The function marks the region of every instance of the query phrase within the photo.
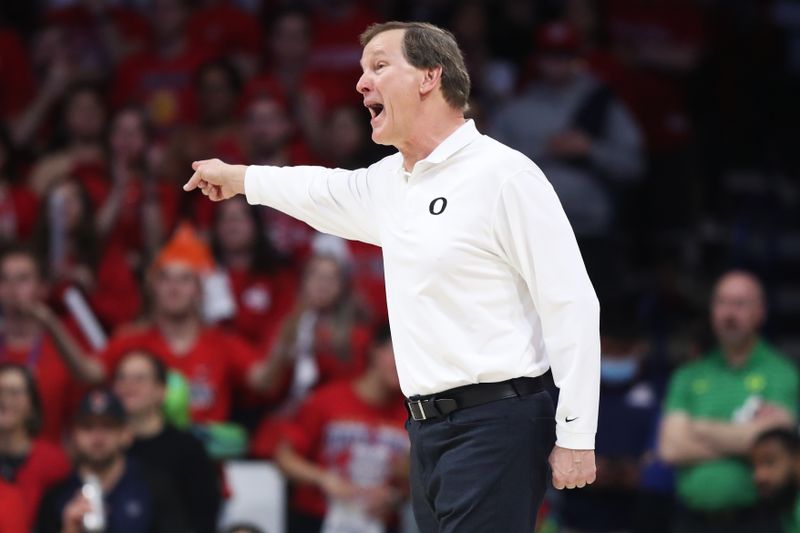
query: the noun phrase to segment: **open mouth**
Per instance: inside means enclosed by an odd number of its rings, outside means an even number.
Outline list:
[[[374,119],[378,117],[383,111],[384,110],[384,106],[383,105],[378,103],[373,103],[375,104],[371,104],[367,105],[368,109],[370,110],[371,118]]]

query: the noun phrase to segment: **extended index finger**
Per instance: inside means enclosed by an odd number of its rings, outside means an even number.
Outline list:
[[[184,184],[183,189],[185,191],[191,191],[197,188],[202,180],[201,176],[200,176],[199,172],[195,171],[189,180]]]

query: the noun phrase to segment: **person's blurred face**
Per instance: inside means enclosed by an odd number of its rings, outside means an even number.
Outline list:
[[[287,142],[291,133],[291,125],[285,111],[276,101],[271,99],[262,98],[255,100],[248,108],[246,129],[248,142],[255,154],[270,154],[284,146]]]
[[[110,137],[110,142],[112,151],[115,156],[126,162],[134,162],[141,159],[144,155],[147,145],[147,136],[144,124],[144,117],[139,112],[129,109],[121,112],[114,119],[111,130]]]
[[[311,44],[310,31],[308,21],[302,16],[298,14],[290,14],[284,16],[276,22],[271,39],[271,45],[273,57],[278,65],[295,65],[304,63],[310,52]]]
[[[712,298],[711,309],[711,319],[714,332],[720,344],[725,347],[736,347],[748,342],[755,336],[765,317],[765,312],[762,291],[757,281],[750,276],[742,273],[733,273],[725,276],[718,282]]]
[[[134,416],[158,410],[164,401],[165,387],[158,381],[155,369],[150,359],[145,355],[132,352],[122,360],[117,369],[114,381],[114,392],[119,398],[128,414]]]
[[[177,263],[172,263],[157,269],[153,276],[152,283],[155,309],[157,313],[170,317],[181,318],[194,313],[198,308],[202,294],[199,277],[189,266]]]
[[[554,85],[562,85],[568,82],[573,78],[577,65],[575,57],[571,54],[566,53],[548,52],[543,52],[539,57],[537,61],[537,67],[542,79],[547,83]]]
[[[199,106],[204,122],[214,124],[228,121],[234,115],[236,100],[236,93],[224,71],[214,68],[205,70],[201,78],[199,86]]]
[[[131,440],[130,432],[125,425],[105,417],[90,417],[76,423],[72,433],[75,452],[79,463],[84,464],[95,470],[105,470],[124,453]]]
[[[245,251],[252,246],[258,230],[250,213],[250,207],[243,198],[234,198],[219,205],[217,224],[215,229],[217,239],[224,251],[233,252]]]
[[[355,87],[363,96],[365,105],[370,109],[372,132],[372,140],[378,144],[400,146],[406,143],[418,114],[420,101],[420,85],[424,79],[425,72],[410,65],[403,54],[403,44],[404,30],[389,30],[376,35],[364,48],[361,60],[363,72]]]
[[[15,369],[7,369],[0,373],[0,434],[6,434],[18,430],[24,426],[33,408],[26,386],[25,379],[21,372]]]
[[[364,144],[364,138],[360,123],[360,116],[356,114],[355,110],[349,107],[341,107],[332,111],[328,121],[326,132],[327,141],[326,143],[334,162],[344,161],[358,153],[362,148]]]
[[[54,186],[49,196],[50,208],[56,210],[58,214],[57,217],[59,221],[68,232],[74,231],[78,226],[84,214],[84,209],[83,200],[79,186],[75,182],[67,181]]]
[[[341,296],[344,289],[341,269],[335,259],[324,257],[311,258],[307,268],[307,272],[303,282],[303,292],[306,303],[313,309],[322,310],[329,308],[335,304]]]
[[[25,254],[9,254],[0,263],[0,308],[4,317],[19,317],[23,309],[34,303],[43,301],[46,295],[43,281],[40,277],[33,259]]]
[[[794,482],[795,460],[789,452],[777,440],[767,440],[755,446],[751,453],[751,458],[753,469],[753,478],[761,498],[772,498],[788,487]]]
[[[154,0],[152,12],[152,23],[156,38],[159,41],[169,40],[183,35],[187,18],[187,13],[184,4],[184,0]]]
[[[97,141],[101,139],[106,119],[106,112],[101,101],[93,91],[84,90],[78,92],[71,97],[67,104],[66,115],[66,125],[71,137],[77,140],[86,141]]]

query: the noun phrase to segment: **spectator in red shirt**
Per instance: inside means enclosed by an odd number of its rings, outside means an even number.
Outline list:
[[[62,357],[73,358],[80,353],[80,347],[64,326],[44,304],[47,294],[41,269],[34,255],[22,247],[9,247],[0,256],[0,310],[4,319],[0,328],[0,363],[12,363],[24,366],[35,376],[42,402],[41,436],[53,442],[60,442],[63,425],[70,414],[70,400],[74,394],[74,385]]]
[[[20,178],[15,159],[15,153],[9,133],[0,122],[0,242],[11,242],[28,239],[34,225],[38,208],[38,198]]]
[[[370,335],[364,313],[354,299],[347,267],[340,259],[330,254],[313,256],[307,265],[301,285],[297,310],[284,322],[271,349],[272,354],[266,368],[267,387],[275,398],[276,409],[264,419],[257,432],[252,448],[254,454],[261,457],[270,457],[274,453],[279,428],[312,389],[339,379],[348,379],[360,375],[365,368]]]
[[[29,527],[24,512],[25,504],[22,492],[14,486],[0,480],[0,533],[25,533],[29,532]]]
[[[50,10],[45,16],[46,24],[60,28],[64,32],[67,44],[80,57],[82,76],[106,79],[120,60],[133,53],[142,52],[147,43],[149,35],[147,21],[134,10],[106,0],[80,0],[70,5]]]
[[[20,512],[25,523],[32,524],[41,498],[47,489],[64,479],[69,471],[69,462],[61,448],[47,441],[36,438],[42,423],[42,410],[36,383],[30,372],[24,366],[3,362],[0,366],[0,482],[11,484],[21,493],[24,503],[16,512]],[[0,503],[5,501],[0,494]]]
[[[211,61],[200,67],[195,80],[195,86],[198,103],[198,119],[195,123],[178,128],[172,136],[166,157],[164,173],[167,178],[178,176],[183,177],[183,169],[190,167],[193,161],[202,159],[209,153],[223,153],[228,160],[245,163],[245,154],[238,115],[238,107],[242,86],[240,77],[233,65],[225,59]],[[191,196],[193,221],[198,228],[205,230],[211,225],[215,204],[207,201],[200,195]]]
[[[320,531],[324,519],[337,520],[343,530],[362,531],[367,524],[381,523],[388,526],[396,526],[396,512],[408,489],[408,437],[404,429],[407,413],[401,398],[388,324],[376,333],[370,351],[370,362],[367,371],[359,378],[331,384],[313,393],[304,403],[294,420],[286,427],[276,457],[279,466],[294,485],[290,506],[289,530],[301,532]]]
[[[86,296],[93,310],[103,325],[110,331],[136,317],[141,304],[138,284],[128,263],[121,244],[111,241],[102,242],[97,233],[91,201],[84,187],[73,179],[55,184],[43,199],[46,208],[41,211],[34,238],[34,245],[41,262],[48,267],[48,279],[53,285],[53,295],[56,305],[60,301],[63,291],[72,286],[79,288]]]
[[[249,82],[247,92],[251,93],[258,89],[267,89],[275,94],[279,100],[285,101],[290,114],[299,124],[305,136],[310,138],[320,126],[324,112],[334,106],[345,102],[354,103],[361,102],[353,88],[352,80],[357,78],[351,76],[345,77],[338,72],[326,72],[324,64],[312,65],[312,38],[311,19],[306,12],[296,9],[287,9],[276,14],[268,32],[267,63],[261,73]],[[352,66],[358,67],[358,56]],[[355,37],[350,45],[358,42]]]
[[[156,179],[154,152],[150,144],[152,137],[145,113],[138,107],[124,107],[118,111],[112,119],[109,143],[109,180],[106,175],[85,184],[96,207],[96,225],[99,239],[120,245],[131,265],[136,269],[142,269],[155,255],[164,238],[173,227],[176,221],[178,200],[176,190],[172,185]]]
[[[55,143],[60,147],[55,151],[50,153],[41,159],[32,170],[29,180],[32,188],[37,194],[42,195],[56,183],[71,176],[85,177],[105,173],[105,160],[104,139],[108,114],[104,95],[98,86],[86,83],[80,83],[70,87],[63,101],[55,132]]]
[[[249,76],[253,74],[258,65],[258,59],[261,52],[263,36],[261,28],[256,17],[244,11],[228,0],[203,0],[197,8],[193,11],[188,23],[188,32],[192,37],[200,42],[202,46],[232,60],[242,74]]]
[[[155,0],[150,11],[151,18],[152,40],[147,51],[130,57],[119,65],[112,88],[112,101],[117,107],[129,104],[140,104],[144,106],[158,134],[165,134],[178,124],[190,122],[195,117],[195,106],[193,84],[195,74],[200,65],[210,57],[209,52],[200,48],[191,41],[186,25],[189,13],[186,0]]]
[[[236,303],[236,314],[225,326],[259,349],[264,349],[278,327],[292,308],[296,291],[297,279],[284,259],[270,244],[262,227],[258,208],[247,204],[245,198],[238,198],[218,205],[212,233],[212,250],[217,261],[227,275]]]
[[[76,361],[76,373],[81,380],[88,383],[101,383],[112,375],[124,354],[134,348],[147,350],[155,355],[169,368],[183,374],[190,386],[190,418],[195,423],[221,422],[229,420],[235,392],[244,390],[260,393],[267,388],[265,363],[245,341],[216,327],[207,326],[202,319],[203,278],[213,268],[213,259],[209,250],[188,225],[180,226],[156,259],[148,275],[148,289],[152,304],[147,321],[132,326],[115,334],[98,359],[83,354]]]
[[[245,111],[245,143],[249,164],[283,166],[312,163],[306,147],[295,135],[293,123],[287,113],[283,101],[270,90],[251,87],[252,93]],[[316,232],[306,224],[277,210],[262,207],[260,212],[268,233],[268,239],[280,253],[290,258],[298,268],[308,257],[311,240]]]
[[[0,86],[0,119],[11,119],[23,111],[34,92],[34,83],[30,61],[24,45],[17,32],[11,29],[1,28],[0,33],[0,78],[3,82]]]

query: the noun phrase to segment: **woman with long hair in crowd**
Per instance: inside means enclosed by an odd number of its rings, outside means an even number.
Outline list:
[[[101,323],[109,331],[137,316],[141,299],[138,285],[120,245],[113,242],[102,243],[96,229],[92,204],[86,189],[77,180],[67,180],[53,185],[43,199],[44,207],[41,211],[33,239],[33,246],[48,275],[48,279],[53,287],[53,296],[57,303],[66,288],[73,286],[82,291]]]
[[[30,372],[24,366],[10,363],[0,363],[0,480],[17,488],[21,493],[26,506],[23,510],[25,522],[32,525],[40,499],[46,490],[66,477],[70,469],[69,461],[61,448],[52,443],[37,438],[42,421],[41,403],[35,380]]]
[[[271,348],[272,354],[268,364],[268,380],[274,407],[260,425],[251,443],[251,452],[258,457],[272,457],[279,439],[280,429],[287,418],[292,416],[300,403],[314,388],[339,379],[349,379],[359,375],[365,370],[370,338],[370,330],[367,318],[368,314],[353,293],[348,259],[344,246],[321,250],[318,249],[306,265],[299,292],[299,300],[293,313],[284,321]]]
[[[219,205],[215,214],[211,236],[212,250],[218,265],[227,276],[236,305],[235,315],[224,325],[259,349],[263,349],[292,307],[296,291],[297,281],[285,258],[280,255],[267,238],[261,222],[258,208],[247,204],[245,198],[237,198]]]

